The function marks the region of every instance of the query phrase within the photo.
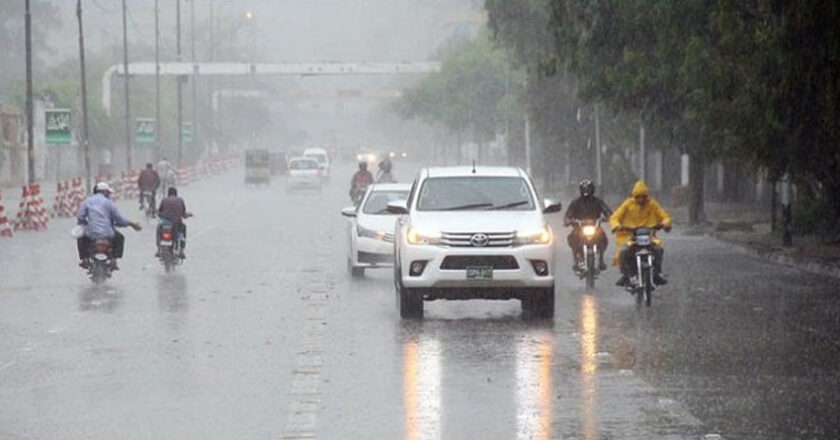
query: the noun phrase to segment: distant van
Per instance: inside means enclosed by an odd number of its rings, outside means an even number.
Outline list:
[[[325,179],[328,179],[330,175],[330,159],[328,154],[326,150],[322,148],[308,148],[303,152],[303,157],[309,157],[314,159],[318,161],[322,174]]]

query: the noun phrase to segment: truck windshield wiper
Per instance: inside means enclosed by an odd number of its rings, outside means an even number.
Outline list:
[[[467,210],[480,208],[491,207],[493,206],[493,203],[476,203],[468,204],[441,209],[441,211]]]
[[[488,210],[500,210],[507,209],[527,204],[531,201],[527,200],[524,200],[522,201],[521,201],[510,203],[503,205],[489,207]]]

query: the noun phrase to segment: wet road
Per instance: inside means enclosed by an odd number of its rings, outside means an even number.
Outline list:
[[[153,259],[153,231],[127,232],[127,254],[114,278],[103,287],[94,287],[76,266],[70,220],[55,220],[45,233],[20,233],[0,246],[0,438],[141,438],[270,439],[284,438],[459,439],[697,439],[715,433],[726,439],[840,438],[840,374],[840,310],[838,281],[763,263],[707,239],[673,233],[666,237],[669,285],[656,293],[652,310],[638,310],[629,294],[611,286],[615,273],[608,273],[593,295],[568,273],[568,251],[561,246],[556,318],[552,321],[523,320],[518,301],[427,302],[424,322],[399,320],[389,270],[370,271],[365,279],[353,281],[345,274],[344,220],[337,211],[345,205],[350,168],[341,168],[323,193],[285,193],[279,181],[270,188],[243,187],[241,170],[182,189],[191,212],[188,260],[175,274],[166,275]],[[120,203],[124,211],[139,216],[133,203]]]

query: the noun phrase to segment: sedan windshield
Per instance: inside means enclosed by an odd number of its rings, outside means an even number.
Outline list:
[[[394,201],[405,200],[409,192],[405,191],[373,191],[368,198],[364,206],[363,211],[365,214],[380,215],[388,214],[387,209],[387,204]]]
[[[295,170],[311,170],[318,169],[319,166],[317,162],[313,160],[300,160],[296,161],[292,161],[290,165],[290,169]]]
[[[432,211],[480,210],[516,210],[520,211],[533,210],[535,207],[530,188],[525,180],[520,177],[485,177],[469,176],[467,177],[452,177],[430,178],[425,181],[419,193],[417,206],[419,210]]]

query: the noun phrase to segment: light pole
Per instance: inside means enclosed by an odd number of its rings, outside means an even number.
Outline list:
[[[124,63],[124,84],[125,120],[126,162],[127,170],[132,170],[131,134],[130,107],[129,94],[129,72],[128,63],[127,40],[127,19],[126,0],[122,0],[123,41]]]
[[[161,125],[160,120],[160,43],[159,20],[159,0],[155,0],[155,75],[155,153],[158,160],[163,156],[160,143],[160,129]]]
[[[182,80],[181,76],[176,76],[177,94],[177,125],[178,165],[181,165],[183,158],[183,151],[182,128],[183,123],[182,106]],[[176,59],[179,64],[182,60],[181,47],[181,11],[180,4],[181,0],[176,0]]]
[[[82,131],[80,140],[83,151],[86,181],[85,191],[91,191],[91,170],[89,146],[88,131],[87,96],[86,79],[85,51],[83,32],[82,7],[81,0],[77,0],[77,12],[79,31],[80,70],[81,78],[81,95],[82,117]]]
[[[194,147],[197,143],[197,139],[198,126],[197,117],[197,75],[194,65],[192,76],[192,142]],[[194,64],[196,62],[195,41],[195,33],[194,20],[195,16],[194,9],[195,0],[190,0],[190,18],[191,60]]]
[[[25,0],[25,51],[26,79],[26,96],[27,130],[27,158],[28,156],[27,169],[28,173],[27,178],[30,184],[35,183],[34,152],[33,101],[32,80],[32,58],[31,17],[30,0]]]

